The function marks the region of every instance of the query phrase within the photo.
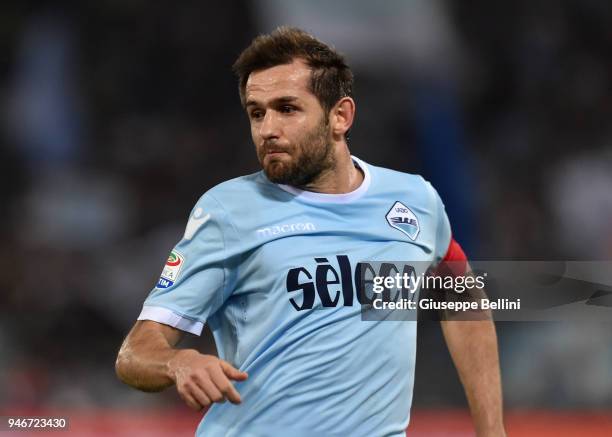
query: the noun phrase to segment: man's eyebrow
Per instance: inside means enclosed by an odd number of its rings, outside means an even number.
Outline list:
[[[295,96],[283,96],[272,100],[272,102],[277,103],[289,103],[299,99]]]
[[[295,101],[298,100],[298,96],[282,96],[271,100],[270,103],[273,104],[277,104],[290,103]],[[260,105],[260,103],[254,100],[249,99],[248,101],[247,99],[245,106],[247,107],[252,106],[256,106]]]

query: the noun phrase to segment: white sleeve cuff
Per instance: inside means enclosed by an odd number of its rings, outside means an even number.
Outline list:
[[[203,322],[187,318],[167,308],[154,306],[144,306],[137,320],[149,320],[168,325],[177,329],[200,336],[204,326]]]

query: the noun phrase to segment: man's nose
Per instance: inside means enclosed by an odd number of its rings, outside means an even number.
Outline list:
[[[260,135],[263,139],[280,138],[281,128],[279,120],[274,111],[267,111],[262,122],[260,126]]]

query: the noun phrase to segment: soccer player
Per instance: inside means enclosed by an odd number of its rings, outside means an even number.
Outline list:
[[[464,253],[453,239],[443,204],[433,187],[421,177],[374,166],[350,154],[346,136],[354,120],[353,76],[342,55],[300,29],[282,27],[267,35],[258,36],[235,62],[242,104],[248,115],[252,137],[263,171],[224,182],[206,192],[193,208],[183,236],[168,258],[156,287],[145,300],[141,315],[121,347],[115,368],[122,381],[143,391],[158,391],[173,385],[187,405],[197,410],[211,406],[197,430],[197,436],[398,436],[406,434],[412,397],[416,348],[416,322],[362,321],[361,311],[368,298],[360,290],[358,262],[396,260],[435,266],[443,260],[465,261]],[[489,322],[443,322],[443,332],[463,384],[479,436],[503,436],[500,380],[495,329]],[[207,322],[214,336],[219,357],[176,347],[184,331],[199,335]]]

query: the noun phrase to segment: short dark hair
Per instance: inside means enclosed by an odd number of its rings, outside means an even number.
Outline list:
[[[352,97],[353,89],[353,75],[343,56],[328,45],[322,42],[306,32],[298,28],[281,26],[269,34],[258,35],[240,55],[234,64],[232,69],[238,77],[240,98],[243,106],[245,105],[245,90],[247,81],[250,74],[255,71],[290,63],[297,59],[302,59],[312,70],[309,87],[327,113],[343,97]]]

